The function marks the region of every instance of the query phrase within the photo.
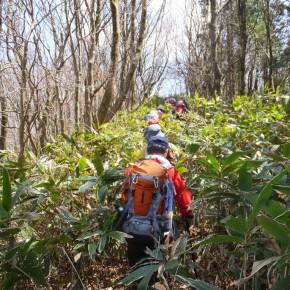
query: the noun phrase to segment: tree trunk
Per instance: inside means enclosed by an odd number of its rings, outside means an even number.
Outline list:
[[[110,0],[110,5],[112,17],[113,34],[112,39],[111,58],[111,62],[109,76],[107,83],[105,87],[105,92],[98,111],[97,116],[97,121],[100,125],[106,121],[106,115],[108,114],[111,102],[115,94],[115,83],[118,65],[119,50],[120,34],[119,15],[118,4],[118,0]]]
[[[0,72],[0,107],[1,111],[0,138],[0,150],[5,150],[6,148],[7,129],[8,120],[7,115],[7,111],[6,113],[7,107],[7,102],[6,98],[4,94],[4,89],[2,76],[2,72]]]
[[[217,25],[216,4],[216,0],[211,0],[209,1],[210,9],[210,18],[209,29],[210,51],[210,60],[212,79],[212,84],[209,84],[211,97],[212,96],[213,98],[216,94],[218,95],[220,94],[221,84],[220,86],[221,79],[221,75],[220,71],[218,67],[217,58]]]
[[[141,57],[146,28],[147,8],[147,0],[142,0],[142,11],[140,27],[139,32],[139,36],[137,42],[136,49],[133,49],[134,47],[133,43],[130,44],[132,48],[130,57],[131,57],[129,70],[126,77],[125,82],[118,98],[113,106],[106,116],[105,121],[109,121],[117,112],[121,107],[129,92],[133,81],[134,81],[134,77],[136,69]],[[135,28],[132,24],[131,28],[132,38],[132,42],[134,41],[135,33]],[[132,16],[134,13],[132,10]]]
[[[267,81],[270,89],[272,83],[273,65],[273,54],[271,29],[272,23],[271,15],[270,6],[269,0],[264,0],[263,2],[264,4],[263,5],[264,21],[266,29],[266,39],[267,45],[268,47],[266,48],[268,52],[267,55],[268,60],[267,77]]]
[[[247,36],[246,9],[246,4],[247,0],[238,0],[238,8],[239,28],[239,75],[238,90],[238,94],[241,96],[245,94],[245,74],[246,68],[245,64],[246,56]]]

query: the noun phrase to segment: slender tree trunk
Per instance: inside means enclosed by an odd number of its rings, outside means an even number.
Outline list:
[[[28,101],[27,94],[27,60],[28,46],[28,42],[26,39],[24,42],[24,50],[23,54],[21,58],[21,73],[20,94],[20,112],[19,116],[20,120],[19,127],[19,147],[18,162],[20,166],[20,168],[24,168],[25,158],[25,150],[26,146],[25,135],[25,125],[27,117],[27,99]]]
[[[209,84],[211,89],[210,92],[213,98],[216,94],[220,95],[221,84],[220,86],[221,79],[221,75],[220,71],[218,67],[217,58],[217,25],[216,4],[216,0],[211,0],[209,1],[210,7],[210,19],[209,28],[210,50],[210,60],[211,68],[212,80],[212,84]]]
[[[121,90],[119,98],[116,101],[114,105],[108,113],[105,119],[105,121],[109,121],[117,112],[121,107],[129,92],[133,82],[134,82],[134,75],[141,57],[146,28],[147,8],[147,2],[146,0],[142,0],[142,11],[140,27],[139,32],[139,36],[137,42],[136,49],[132,49],[135,47],[133,44],[135,34],[135,28],[133,25],[131,28],[132,37],[131,46],[131,60],[129,70],[125,80],[125,82],[122,90]]]
[[[113,35],[112,41],[111,56],[111,62],[110,69],[109,78],[105,87],[105,92],[98,111],[97,116],[97,122],[100,124],[104,123],[106,119],[106,115],[108,114],[112,99],[114,98],[115,92],[115,87],[114,89],[116,77],[118,65],[119,50],[120,34],[119,13],[118,4],[118,0],[110,0],[110,5],[112,17]]]
[[[80,69],[80,62],[81,56],[80,47],[80,41],[77,41],[76,49],[74,48],[74,44],[73,40],[72,33],[70,33],[70,43],[72,55],[74,72],[75,76],[75,80],[74,99],[74,116],[75,126],[78,131],[79,127],[79,123],[80,119],[79,114],[80,113],[79,98],[81,82]],[[76,39],[80,40],[80,23],[79,14],[80,13],[76,12],[74,16],[75,20],[75,33]],[[74,10],[78,12],[80,8],[76,0],[73,1],[74,6]],[[69,22],[68,17],[68,13],[66,13],[67,21],[68,24]]]
[[[238,7],[239,27],[239,76],[238,89],[238,93],[240,96],[245,94],[245,76],[246,66],[245,64],[246,58],[247,34],[246,11],[246,4],[247,0],[238,0]]]
[[[8,121],[7,112],[6,113],[7,107],[7,102],[6,98],[4,94],[4,89],[3,85],[2,72],[0,72],[0,107],[1,111],[0,138],[0,150],[2,150],[6,149],[7,128]]]
[[[268,0],[264,0],[263,2],[264,4],[263,5],[264,21],[266,29],[267,49],[268,53],[267,56],[268,60],[268,64],[267,73],[268,73],[267,77],[267,81],[269,85],[269,89],[270,88],[272,83],[273,65],[273,54],[271,29],[272,23],[270,7],[270,1]]]
[[[6,111],[7,109],[7,101],[5,96],[4,93],[3,78],[2,71],[0,71],[0,108],[1,112],[0,133],[0,150],[2,150],[6,149],[7,128],[8,120]],[[2,34],[3,30],[2,23],[3,25],[2,18],[3,4],[3,0],[0,0],[0,35]]]

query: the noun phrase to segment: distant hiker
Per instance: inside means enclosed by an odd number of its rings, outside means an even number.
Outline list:
[[[168,97],[166,100],[166,102],[172,105],[173,106],[175,106],[177,102],[175,98],[171,97]]]
[[[187,108],[186,109],[185,105],[183,101],[178,101],[176,105],[174,110],[172,112],[173,115],[178,119],[182,118],[182,115],[189,112]]]
[[[185,106],[188,111],[190,110],[189,107],[189,106],[187,102],[183,96],[182,99],[181,97],[179,101],[182,101],[183,102]]]
[[[159,116],[157,111],[152,111],[146,115],[144,119],[146,121],[148,121],[148,125],[154,124],[158,124]]]
[[[153,136],[158,136],[165,137],[163,132],[162,132],[161,128],[159,124],[152,124],[150,125],[143,130],[144,134],[144,138],[148,144],[150,138]]]
[[[143,159],[138,160],[126,173],[127,177],[125,184],[122,190],[122,200],[126,205],[121,220],[123,225],[121,230],[129,234],[134,238],[127,238],[127,246],[128,262],[131,267],[135,265],[139,260],[147,256],[145,252],[147,247],[152,250],[158,247],[159,244],[172,234],[173,200],[177,202],[179,208],[179,212],[184,216],[186,220],[192,220],[192,211],[190,207],[192,196],[179,172],[174,168],[166,158],[169,148],[169,144],[166,138],[158,136],[150,137],[148,145],[148,155]]]
[[[163,105],[159,105],[157,108],[157,112],[160,120],[161,118],[162,120],[162,118],[166,111],[165,107]]]

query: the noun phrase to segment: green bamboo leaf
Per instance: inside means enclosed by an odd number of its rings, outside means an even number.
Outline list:
[[[178,281],[189,286],[193,286],[195,289],[202,290],[219,290],[216,287],[208,283],[198,280],[194,279],[194,277],[183,267],[179,265],[177,268],[178,269],[169,269],[169,271],[168,272],[176,277]]]
[[[14,235],[15,235],[21,231],[21,229],[20,228],[10,227],[3,227],[5,228],[0,228],[0,239],[5,239]]]
[[[283,194],[290,195],[290,186],[276,185],[274,185],[273,188],[274,190],[281,194]]]
[[[96,253],[97,247],[96,243],[89,243],[88,245],[88,249],[89,255],[92,260],[96,260]]]
[[[286,143],[288,144],[284,144],[283,147],[283,156],[287,158],[288,157],[290,157],[290,143]],[[289,102],[290,104],[290,101]]]
[[[287,212],[283,206],[282,206],[280,202],[274,200],[270,200],[266,203],[266,207],[265,210],[266,214],[272,217],[273,218],[275,218],[279,216],[283,215]]]
[[[188,240],[187,237],[182,237],[178,238],[174,243],[174,246],[172,248],[172,254],[174,255],[178,254],[177,255],[181,253],[185,253],[186,252],[186,248]]]
[[[26,192],[26,191],[30,189],[30,184],[26,183],[19,183],[16,192],[13,196],[13,204],[15,204],[20,196]]]
[[[247,167],[245,163],[240,169],[239,171],[238,186],[239,189],[245,191],[249,191],[251,189],[253,180],[252,179],[252,175],[251,173],[247,171]]]
[[[108,238],[109,237],[105,234],[102,234],[102,236],[100,238],[98,246],[98,252],[101,253],[102,253],[106,245]]]
[[[191,278],[187,278],[179,277],[179,281],[190,286],[193,286],[195,289],[200,290],[218,290],[218,288],[213,285],[203,281],[197,280]]]
[[[4,219],[4,218],[8,218],[9,217],[9,213],[7,211],[3,206],[2,199],[1,195],[0,198],[0,217]]]
[[[31,250],[29,250],[29,251],[24,254],[26,254],[24,259],[22,262],[22,269],[21,267],[22,272],[26,273],[36,284],[44,286],[48,286],[48,285],[46,281],[45,276],[43,269],[43,264],[39,262],[41,261],[41,260],[35,252]]]
[[[121,242],[125,242],[125,238],[130,238],[131,236],[125,233],[118,231],[112,231],[108,233],[108,236],[111,237],[116,240]]]
[[[79,219],[75,218],[67,208],[63,206],[60,206],[56,208],[57,210],[60,214],[64,220],[74,223],[77,222],[79,222]]]
[[[9,213],[12,207],[12,193],[10,179],[9,174],[6,168],[3,168],[3,188],[2,203],[5,210]]]
[[[95,232],[81,234],[77,239],[78,240],[83,240],[88,239],[92,237],[101,235],[103,233],[100,231],[93,231]]]
[[[73,137],[70,137],[64,133],[61,133],[62,137],[70,144],[73,146],[77,145],[76,144],[75,139],[74,141]]]
[[[178,168],[177,169],[180,174],[182,174],[188,172],[188,169],[184,167],[180,167]]]
[[[215,235],[217,236],[212,236],[204,240],[197,243],[196,245],[201,245],[216,244],[232,242],[237,243],[242,243],[245,241],[240,237],[236,236],[222,235]]]
[[[267,217],[258,216],[257,219],[260,225],[271,235],[280,242],[288,246],[289,248],[290,244],[290,228],[278,222]]]
[[[94,181],[89,181],[84,184],[81,186],[80,185],[79,192],[84,192],[93,187],[97,185],[98,184],[98,180],[92,180]]]
[[[289,290],[290,280],[290,275],[286,276],[286,277],[279,280],[272,286],[271,290]]]
[[[232,230],[238,233],[245,235],[247,232],[246,220],[241,216],[234,217],[230,216],[220,221],[223,222],[224,222],[227,227]]]
[[[234,172],[238,171],[238,170],[241,166],[245,164],[246,161],[242,160],[240,160],[231,164],[225,168],[224,168],[222,172],[223,174],[223,176],[228,176],[228,175],[233,173]]]
[[[84,171],[87,165],[87,158],[83,156],[82,156],[79,161],[78,164],[79,172],[80,172]]]
[[[179,258],[173,258],[175,259],[171,259],[167,262],[166,262],[164,266],[165,266],[165,270],[174,269],[174,270],[178,269],[179,265],[180,267],[180,262]]]
[[[101,186],[98,191],[97,193],[98,199],[99,199],[101,204],[104,205],[106,197],[108,191],[108,187],[105,185],[103,186]]]
[[[237,151],[235,152],[234,152],[225,158],[225,159],[222,164],[223,171],[226,167],[227,167],[233,163],[242,156],[243,156],[251,152],[252,151]]]
[[[281,259],[281,256],[276,256],[260,261],[255,261],[253,264],[252,270],[250,275],[246,277],[240,279],[234,282],[235,287],[236,286],[239,286],[243,284],[253,277],[255,274],[265,266],[266,266]]]
[[[212,153],[208,152],[206,153],[208,154],[206,154],[209,161],[212,166],[216,171],[217,172],[221,171],[220,170],[220,163]]]
[[[208,160],[203,157],[198,157],[198,163],[206,168],[211,172],[209,173],[212,173],[216,175],[219,173],[217,171]]]
[[[148,289],[148,285],[152,276],[156,270],[155,271],[155,267],[151,267],[148,271],[146,275],[147,276],[144,276],[142,280],[138,283],[137,290],[146,290]]]
[[[265,205],[266,201],[268,200],[272,193],[273,189],[272,186],[278,183],[279,183],[283,176],[287,174],[288,170],[287,167],[285,170],[281,172],[270,181],[266,184],[266,186],[262,189],[257,198],[253,206],[253,209],[248,219],[247,224],[248,228],[250,228],[250,227],[254,221],[260,211]]]
[[[60,198],[60,197],[59,193],[55,192],[51,192],[49,196],[52,201],[55,202],[59,200]]]
[[[191,154],[195,154],[201,146],[201,145],[196,143],[192,143],[190,144],[186,147],[188,152]]]
[[[93,162],[94,165],[97,171],[98,176],[99,176],[103,173],[104,169],[100,154],[99,153],[97,150],[94,155]]]
[[[143,277],[147,275],[147,273],[153,272],[153,273],[158,270],[159,266],[160,265],[145,265],[147,266],[142,266],[138,268],[120,281],[120,284],[126,284],[124,285],[130,284],[135,281],[138,280]]]

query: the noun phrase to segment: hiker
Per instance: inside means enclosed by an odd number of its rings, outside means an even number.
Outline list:
[[[152,111],[146,115],[144,119],[146,121],[148,121],[148,125],[157,124],[158,124],[159,116],[157,111]]]
[[[165,137],[163,132],[162,132],[161,128],[159,124],[152,124],[150,125],[143,130],[144,134],[144,138],[148,144],[150,138],[153,136],[158,136]]]
[[[143,130],[144,134],[144,138],[147,143],[147,146],[144,148],[142,157],[146,157],[148,153],[147,154],[147,149],[148,143],[150,138],[154,136],[158,136],[165,137],[164,133],[163,133],[161,128],[159,124],[154,124],[150,125]],[[170,163],[174,166],[178,159],[179,155],[177,147],[174,144],[170,143],[169,144],[168,153],[166,157]]]
[[[185,105],[183,101],[178,101],[176,105],[174,111],[173,109],[172,113],[177,119],[181,119],[183,114],[187,113],[189,112],[187,108],[186,109]]]
[[[152,250],[156,248],[164,239],[172,234],[172,204],[173,200],[177,202],[179,211],[185,218],[188,222],[192,220],[192,211],[190,207],[192,196],[179,172],[174,168],[166,158],[169,148],[169,144],[166,138],[161,136],[154,136],[149,139],[147,150],[148,154],[145,158],[138,161],[130,168],[126,172],[128,178],[122,190],[122,200],[126,205],[124,212],[123,231],[133,236],[133,238],[127,238],[127,252],[129,265],[132,267],[141,259],[148,255],[145,253],[146,247]]]
[[[166,111],[165,107],[163,105],[159,105],[157,108],[157,111],[159,119],[163,119],[162,118]]]
[[[168,103],[172,105],[173,106],[175,106],[177,102],[176,99],[171,96],[167,98],[166,101]]]
[[[183,102],[185,106],[188,111],[190,110],[189,107],[189,106],[187,102],[183,96],[182,99],[181,97],[179,101],[182,101]]]

